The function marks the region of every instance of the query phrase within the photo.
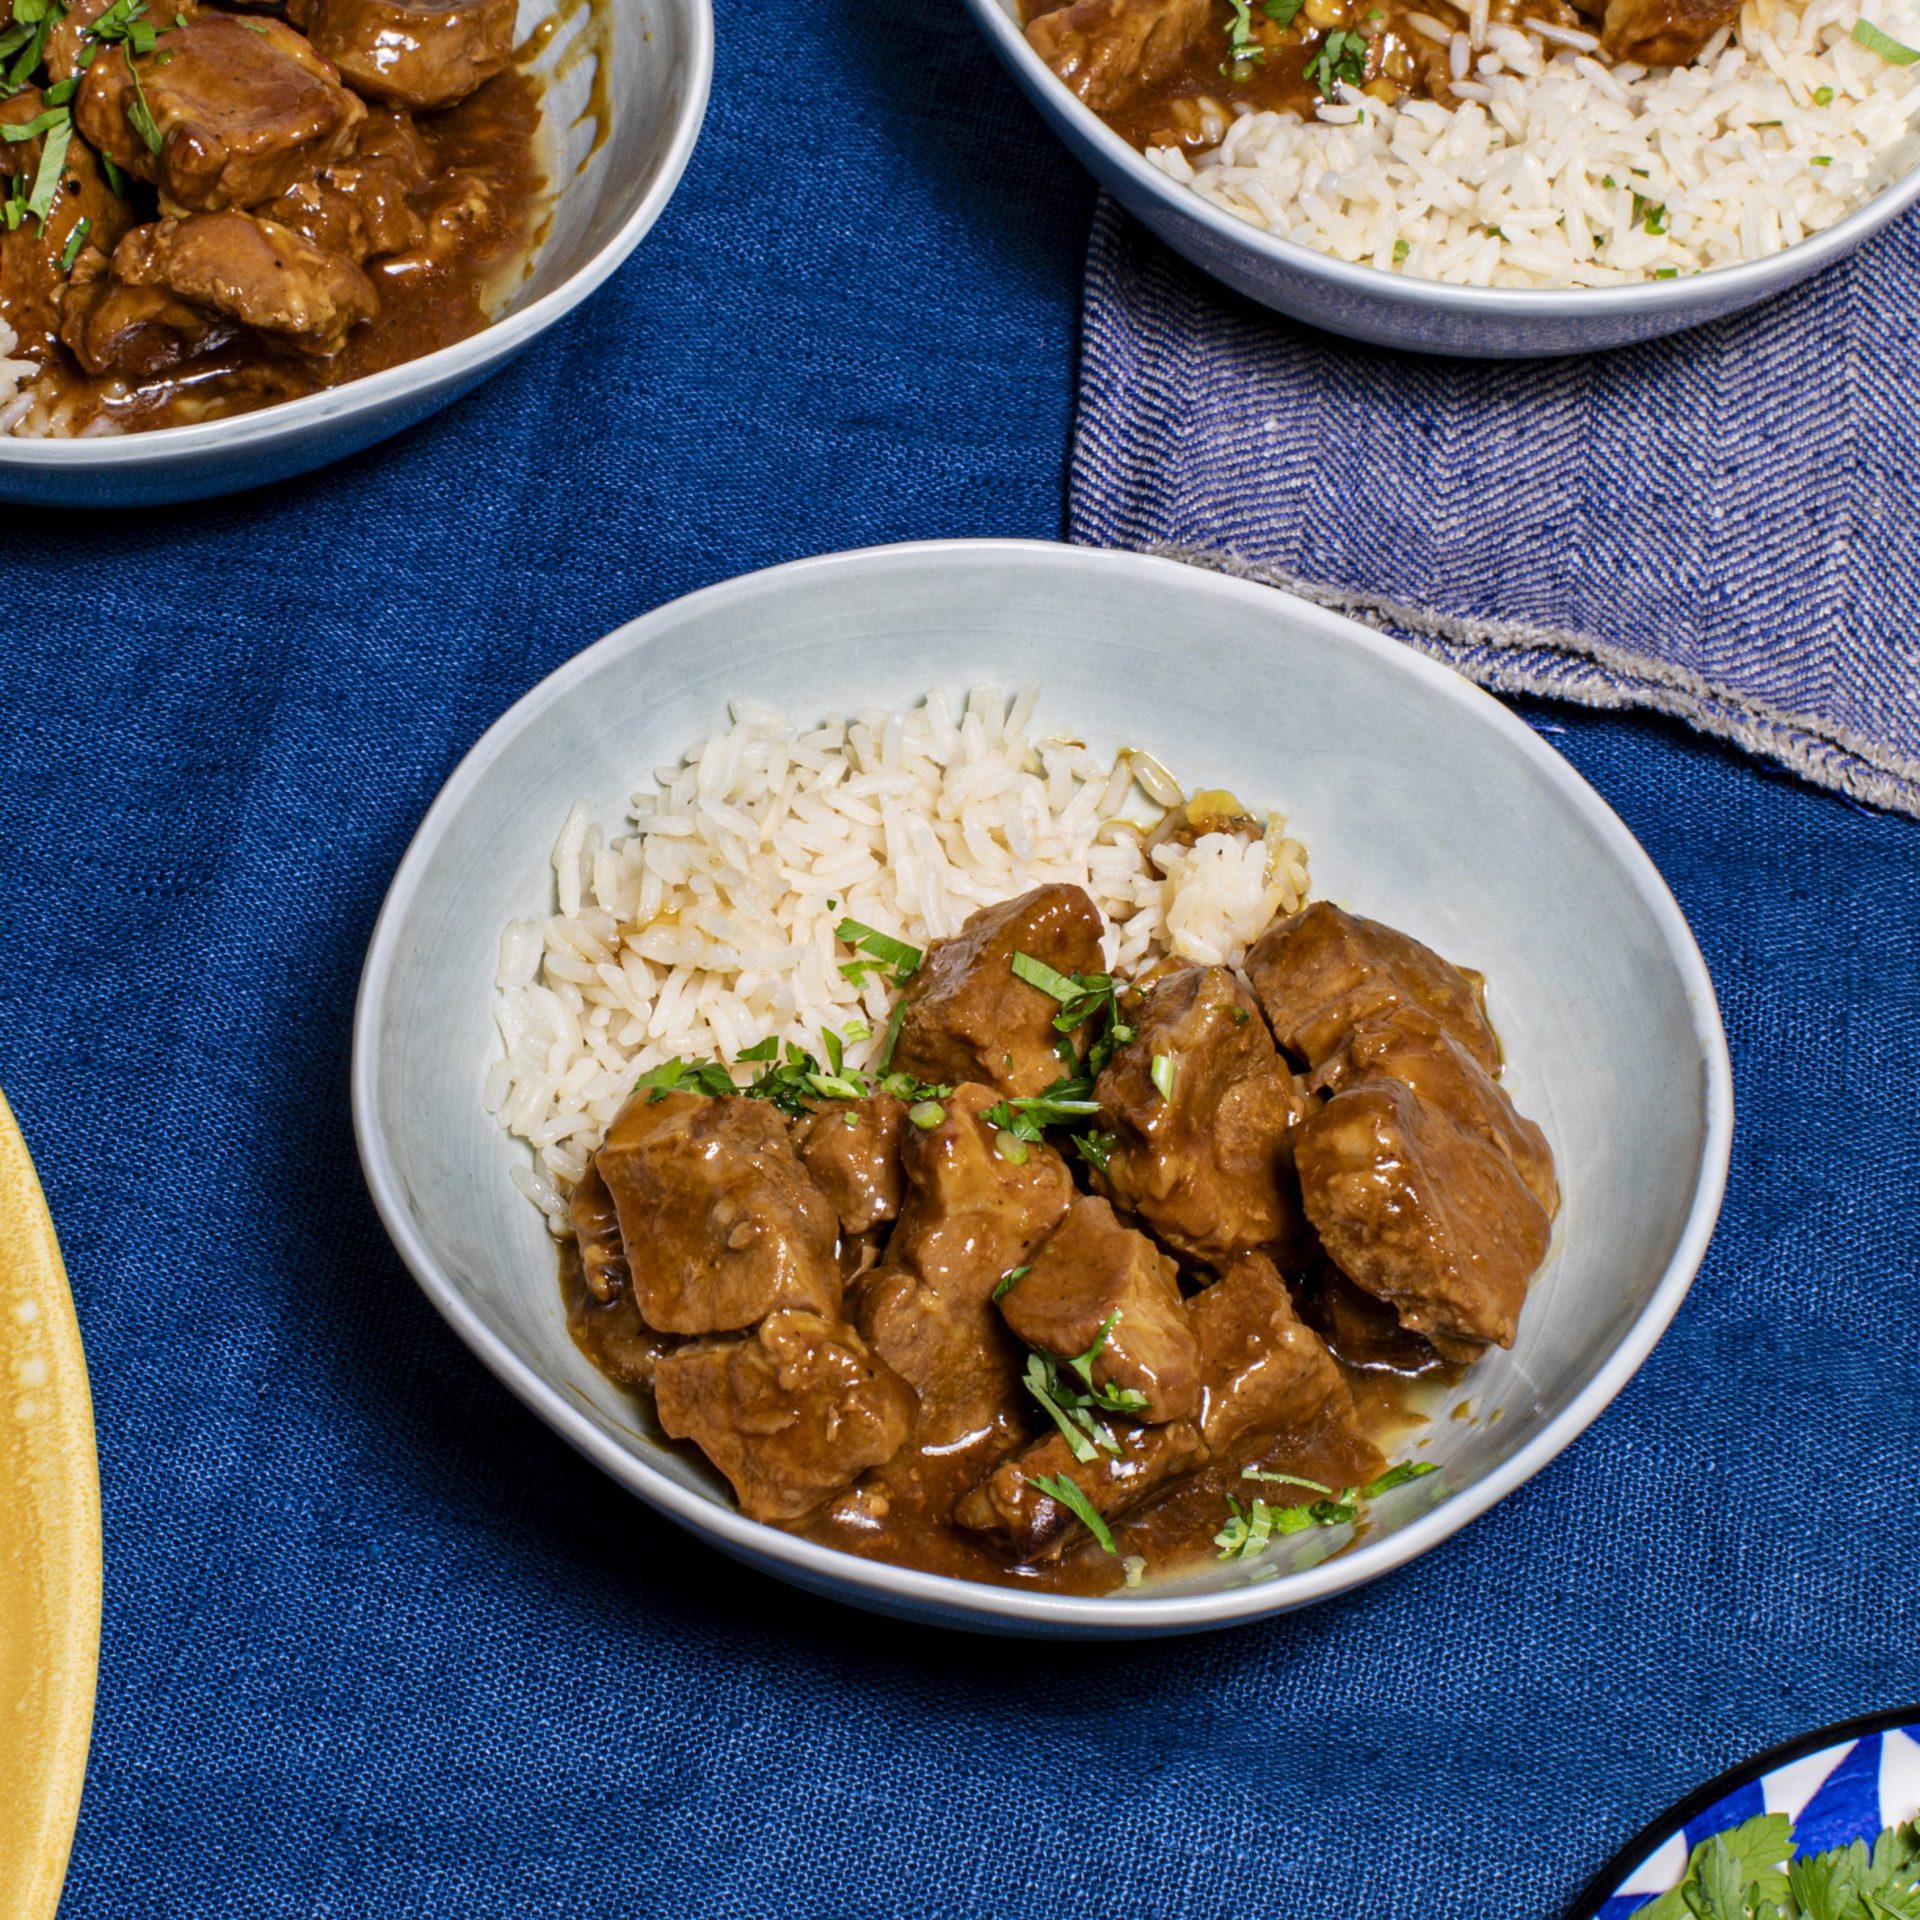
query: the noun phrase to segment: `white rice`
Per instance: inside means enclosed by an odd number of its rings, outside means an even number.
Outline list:
[[[38,372],[38,363],[16,355],[19,344],[17,333],[4,320],[0,320],[0,433],[10,433],[16,429],[32,408],[32,396],[23,390]]]
[[[1602,64],[1592,37],[1569,29],[1488,24],[1486,0],[1472,0],[1466,31],[1447,40],[1458,107],[1413,99],[1394,107],[1350,91],[1306,121],[1293,113],[1241,112],[1218,147],[1191,161],[1179,148],[1153,149],[1147,159],[1212,202],[1275,234],[1345,259],[1425,278],[1488,286],[1601,286],[1694,273],[1772,254],[1834,223],[1913,162],[1914,115],[1920,107],[1920,64],[1901,68],[1851,39],[1863,0],[1747,0],[1735,31],[1716,36],[1697,63],[1669,70]],[[1865,16],[1902,45],[1920,46],[1920,0],[1866,0]]]
[[[806,728],[753,703],[737,703],[729,727],[699,743],[631,801],[632,832],[609,834],[578,801],[562,824],[552,857],[554,912],[504,929],[495,1003],[503,1050],[485,1075],[484,1104],[533,1154],[514,1177],[557,1228],[565,1224],[565,1198],[641,1071],[675,1056],[729,1060],[771,1034],[823,1055],[822,1030],[870,1032],[845,1046],[849,1066],[867,1066],[886,1024],[892,990],[877,974],[858,987],[839,971],[852,956],[833,931],[845,916],[919,946],[956,930],[975,908],[1053,881],[1082,885],[1102,910],[1108,968],[1131,973],[1163,955],[1234,966],[1271,918],[1306,899],[1306,854],[1271,815],[1262,838],[1215,833],[1146,851],[1142,838],[1183,793],[1158,762],[1129,748],[1104,760],[1076,740],[1029,736],[1037,692],[976,688],[958,708],[939,692],[909,712],[868,710]]]

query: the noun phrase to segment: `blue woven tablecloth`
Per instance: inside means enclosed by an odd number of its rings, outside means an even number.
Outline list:
[[[1677,888],[1724,994],[1743,1108],[1727,1217],[1677,1325],[1612,1411],[1553,1469],[1431,1557],[1340,1605],[1219,1637],[1093,1650],[971,1640],[874,1621],[741,1572],[623,1495],[519,1408],[450,1335],[390,1254],[358,1177],[345,1098],[351,995],[379,897],[414,825],[460,752],[515,695],[614,623],[706,581],[807,552],[917,535],[1059,533],[1087,189],[951,11],[840,0],[770,14],[727,3],[712,117],[683,189],[634,263],[541,351],[408,439],[276,493],[147,517],[8,515],[0,748],[0,1075],[39,1161],[70,1264],[96,1392],[107,1537],[106,1624],[95,1744],[64,1913],[71,1920],[769,1920],[1059,1920],[1547,1920],[1623,1836],[1705,1772],[1811,1723],[1920,1695],[1917,1543],[1920,830],[1762,769],[1663,720],[1531,710],[1623,813]]]
[[[1920,216],[1911,212],[1846,262],[1756,311],[1631,350],[1543,362],[1449,362],[1354,344],[1279,319],[1217,286],[1103,201],[1091,243],[1072,516],[1074,538],[1157,550],[1269,580],[1383,627],[1496,689],[1663,711],[1869,803],[1920,815]]]

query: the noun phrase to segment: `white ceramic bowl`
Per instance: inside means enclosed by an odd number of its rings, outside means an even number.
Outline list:
[[[1588,352],[1658,338],[1753,306],[1846,256],[1920,198],[1920,137],[1909,135],[1884,161],[1885,186],[1836,225],[1768,258],[1679,279],[1591,289],[1478,288],[1448,284],[1350,263],[1266,232],[1216,206],[1159,171],[1069,91],[1028,44],[1018,24],[1016,0],[965,0],[978,26],[1046,122],[1111,195],[1170,246],[1218,280],[1274,310],[1349,338],[1409,350],[1474,358],[1530,358]]]
[[[1354,1588],[1431,1548],[1545,1465],[1608,1404],[1658,1339],[1702,1257],[1722,1198],[1732,1118],[1728,1060],[1710,979],[1673,898],[1619,819],[1530,728],[1464,679],[1361,627],[1277,592],[1153,558],[1040,544],[952,542],[890,548],[808,561],[737,579],[660,608],[585,651],[530,692],[485,734],[444,787],[399,868],[365,959],[353,1041],[352,1108],[366,1178],[394,1243],[435,1306],[499,1377],[581,1451],[646,1501],[729,1553],[798,1584],[880,1610],[990,1630],[1099,1636],[1184,1631],[1251,1619]],[[1485,1419],[1437,1418],[1425,1457],[1445,1468],[1377,1504],[1373,1529],[1351,1550],[1311,1565],[1328,1540],[1302,1536],[1255,1569],[1235,1563],[1110,1599],[1062,1598],[900,1570],[826,1549],[743,1518],[714,1474],[658,1442],[635,1401],[600,1378],[569,1341],[545,1224],[509,1181],[518,1148],[481,1109],[482,1075],[499,1050],[490,1010],[503,923],[551,910],[551,844],[576,797],[618,820],[629,795],[748,696],[804,718],[989,681],[1007,688],[1042,680],[1040,717],[1102,746],[1147,745],[1185,779],[1283,809],[1309,849],[1316,892],[1397,924],[1488,974],[1517,1104],[1547,1128],[1567,1196],[1552,1258],[1533,1290],[1514,1351],[1485,1360],[1458,1391]]]
[[[548,122],[556,138],[555,178],[560,185],[547,236],[502,316],[471,338],[372,376],[293,401],[209,423],[99,438],[33,439],[0,436],[0,499],[50,506],[149,506],[207,497],[286,479],[353,453],[406,428],[472,389],[575,307],[626,259],[657,219],[688,163],[705,112],[713,62],[712,0],[593,0],[564,10],[561,28],[542,50],[533,70],[546,75]],[[600,59],[611,64],[597,99],[611,103],[611,128],[596,149],[595,76]],[[555,0],[521,0],[518,29],[522,38],[555,10]]]

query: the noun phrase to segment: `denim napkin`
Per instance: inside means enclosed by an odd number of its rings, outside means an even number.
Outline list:
[[[1663,711],[1866,803],[1920,815],[1920,217],[1908,216],[1848,261],[1752,313],[1622,352],[1546,362],[1447,362],[1348,342],[1274,316],[1216,285],[1103,200],[1090,244],[1070,523],[1077,541],[1154,550],[1282,586],[1394,634],[1496,690]]]

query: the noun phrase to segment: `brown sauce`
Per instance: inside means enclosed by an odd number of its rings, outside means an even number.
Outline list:
[[[1306,1435],[1268,1436],[1262,1443],[1182,1478],[1146,1507],[1113,1523],[1116,1555],[1110,1556],[1089,1537],[1043,1564],[1010,1564],[991,1542],[951,1524],[954,1504],[994,1466],[1001,1449],[991,1443],[901,1462],[790,1530],[823,1546],[915,1570],[1034,1591],[1098,1597],[1120,1591],[1128,1585],[1128,1561],[1145,1562],[1144,1579],[1153,1582],[1199,1571],[1215,1561],[1214,1537],[1228,1517],[1227,1501],[1270,1491],[1243,1478],[1247,1466],[1293,1474],[1339,1489],[1366,1478],[1373,1464],[1354,1450],[1352,1433],[1326,1427]],[[697,1447],[659,1435],[647,1386],[655,1361],[675,1343],[646,1329],[626,1291],[604,1306],[585,1289],[577,1241],[559,1242],[559,1285],[571,1338],[599,1373],[631,1391],[651,1439],[706,1469],[709,1465]],[[1391,1460],[1429,1420],[1427,1410],[1466,1370],[1441,1367],[1419,1376],[1343,1365],[1362,1435]],[[1366,1529],[1364,1512],[1357,1527],[1334,1551],[1345,1551]],[[1272,1503],[1292,1504],[1284,1491]]]

